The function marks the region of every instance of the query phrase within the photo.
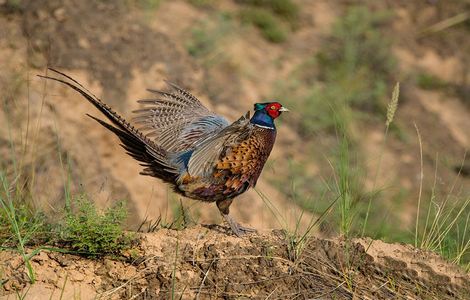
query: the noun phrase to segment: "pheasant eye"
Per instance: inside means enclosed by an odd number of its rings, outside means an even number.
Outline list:
[[[270,107],[271,110],[275,110],[276,109],[276,105],[275,107],[274,105]]]

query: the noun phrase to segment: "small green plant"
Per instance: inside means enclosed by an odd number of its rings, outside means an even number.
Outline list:
[[[251,6],[263,8],[271,12],[277,16],[287,21],[294,27],[297,25],[300,8],[291,0],[237,0],[237,2]]]
[[[219,14],[207,20],[202,21],[194,26],[191,33],[191,37],[186,44],[186,48],[189,54],[194,57],[203,59],[210,63],[210,61],[215,59],[218,55],[221,42],[233,32],[233,26],[231,16],[227,14]]]
[[[252,24],[261,30],[263,37],[267,40],[274,43],[280,43],[285,41],[287,37],[287,31],[283,27],[282,23],[269,11],[265,9],[253,7],[254,8],[250,8],[242,9],[240,13],[241,21],[247,23]]]
[[[213,0],[188,0],[188,2],[197,7],[209,7],[215,3],[217,1]]]
[[[74,199],[76,210],[71,210],[66,212],[64,223],[59,227],[60,233],[60,239],[58,242],[64,246],[84,255],[95,256],[102,256],[111,254],[118,255],[124,250],[130,247],[132,238],[130,234],[123,232],[122,226],[127,216],[126,209],[124,202],[120,201],[100,214],[94,203],[83,196]]]
[[[343,137],[340,143],[340,147],[338,165],[336,168],[337,174],[337,179],[336,188],[339,199],[340,217],[340,233],[345,236],[348,237],[351,230],[353,219],[353,193],[352,188],[354,179],[351,175],[351,165],[348,141],[346,137]]]
[[[35,283],[35,273],[29,260],[46,247],[41,246],[37,246],[37,243],[48,239],[47,233],[51,230],[46,223],[46,219],[44,215],[36,211],[31,203],[31,196],[30,192],[32,181],[25,179],[28,168],[25,167],[24,156],[24,144],[17,146],[13,141],[11,130],[11,120],[7,120],[9,152],[6,156],[0,157],[0,249],[8,249],[16,251],[22,256],[30,282]],[[4,106],[3,109],[7,111],[8,101],[14,100],[7,97],[7,101],[3,102]],[[20,88],[16,86],[14,93],[18,93]],[[22,155],[17,154],[22,151]],[[34,249],[27,249],[29,247]]]
[[[470,196],[458,197],[454,196],[453,192],[455,188],[456,182],[455,180],[446,196],[436,191],[437,163],[436,164],[434,185],[429,197],[429,201],[423,203],[422,183],[424,179],[424,173],[421,169],[420,183],[415,228],[415,246],[421,248],[436,252],[458,264],[470,264],[470,237],[467,232],[470,216]],[[420,132],[416,126],[420,148],[421,167],[423,169],[422,158],[422,144]]]
[[[349,9],[333,26],[331,36],[324,42],[316,55],[303,63],[294,71],[287,82],[277,85],[278,94],[285,95],[288,105],[301,112],[304,117],[299,119],[298,128],[302,135],[308,137],[313,132],[319,132],[334,133],[339,122],[344,123],[339,127],[347,131],[348,138],[355,138],[351,128],[355,122],[364,118],[364,112],[373,113],[384,113],[386,105],[386,90],[395,68],[395,61],[390,50],[390,41],[385,38],[382,32],[383,25],[388,21],[388,14],[384,12],[373,12],[365,7],[357,6]],[[304,86],[311,87],[305,90]]]
[[[26,248],[41,230],[43,227],[43,220],[30,212],[24,205],[17,206],[18,203],[21,203],[20,190],[14,182],[9,182],[5,174],[0,172],[1,191],[0,194],[0,218],[1,230],[0,249],[14,249],[22,256],[30,282],[35,283],[35,274],[30,262],[31,258],[41,251],[41,247],[35,249],[29,253]]]
[[[22,0],[7,0],[2,3],[2,4],[4,7],[6,12],[9,13],[14,13],[21,12],[24,8],[24,1]]]
[[[439,90],[446,89],[450,87],[449,83],[431,74],[423,73],[421,73],[417,75],[416,82],[419,87],[426,90]]]
[[[127,0],[128,2],[128,4],[136,6],[146,11],[149,11],[156,10],[159,6],[161,2],[161,0]]]

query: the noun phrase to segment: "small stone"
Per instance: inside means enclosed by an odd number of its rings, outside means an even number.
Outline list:
[[[43,10],[39,10],[36,12],[37,18],[38,16],[39,21],[43,21],[47,19],[49,15],[47,12],[48,11]]]
[[[6,291],[11,291],[12,289],[12,284],[11,280],[9,280],[3,284],[3,289]]]
[[[45,261],[49,260],[49,257],[46,252],[43,251],[33,257],[31,260],[35,262],[37,262],[41,265],[43,265]]]
[[[88,49],[90,48],[90,44],[86,38],[80,37],[78,40],[78,44],[81,48]]]
[[[62,6],[61,8],[57,8],[53,13],[54,16],[57,21],[62,22],[66,19],[66,12],[64,8]]]
[[[71,278],[75,281],[83,281],[85,279],[85,275],[81,272],[73,270],[74,271],[70,271]]]

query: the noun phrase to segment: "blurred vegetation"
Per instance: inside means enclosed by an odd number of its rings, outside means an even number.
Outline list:
[[[7,0],[1,5],[0,6],[0,12],[11,13],[18,13],[22,11],[22,8],[24,4],[24,1],[22,0]]]
[[[77,196],[72,195],[70,191],[70,178],[65,179],[64,190],[64,201],[65,207],[62,211],[58,209],[55,213],[53,218],[47,216],[40,207],[36,207],[36,197],[30,192],[35,189],[34,174],[30,174],[29,166],[23,166],[21,160],[12,153],[0,161],[0,249],[16,249],[24,258],[28,267],[30,255],[26,255],[26,247],[34,247],[41,246],[37,250],[43,249],[76,253],[87,256],[119,255],[131,246],[132,235],[123,231],[124,223],[127,217],[127,209],[122,201],[102,212],[97,209],[92,200],[86,198],[84,194]],[[35,281],[32,270],[30,270],[31,281]],[[11,161],[12,157],[14,162],[10,164],[4,162]]]
[[[428,90],[436,90],[445,89],[449,88],[449,83],[431,74],[421,73],[419,73],[416,80],[418,86],[421,88]]]
[[[59,238],[56,242],[62,246],[84,255],[91,256],[119,255],[124,250],[130,247],[132,238],[130,234],[124,233],[122,228],[127,217],[127,209],[122,201],[118,202],[113,206],[108,208],[103,212],[99,212],[92,200],[87,199],[83,194],[73,200],[77,208],[73,211],[67,211],[64,220],[62,224],[57,225],[57,229]]]
[[[300,9],[298,5],[291,0],[236,0],[236,2],[254,7],[262,8],[270,12],[276,16],[290,23],[294,27],[298,25],[298,21]]]
[[[353,122],[361,118],[364,111],[381,114],[385,113],[385,103],[387,88],[392,80],[395,67],[395,60],[390,51],[390,42],[381,31],[389,16],[388,12],[371,12],[367,8],[360,6],[349,9],[343,18],[334,24],[331,35],[315,57],[299,66],[288,83],[284,85],[284,97],[290,105],[302,112],[304,116],[298,124],[300,132],[307,137],[314,131],[323,131],[334,132],[336,127],[335,121],[341,122],[340,128],[349,131],[347,136],[352,137],[352,133],[349,129]],[[297,89],[301,85],[311,86],[306,90]]]
[[[287,31],[275,16],[270,12],[262,8],[246,8],[241,10],[240,15],[241,19],[243,22],[252,24],[261,30],[263,37],[267,40],[274,43],[280,43],[285,41],[288,35]]]
[[[215,4],[217,0],[188,0],[188,2],[197,7],[210,7],[214,4]]]
[[[160,5],[162,0],[124,0],[124,3],[128,5],[129,6],[134,6],[141,9],[145,11],[151,11],[157,9]]]
[[[186,49],[191,56],[202,59],[205,64],[209,64],[213,61],[218,59],[222,54],[220,50],[220,45],[223,41],[223,40],[232,34],[234,30],[234,26],[232,16],[228,14],[218,14],[212,19],[203,21],[197,24],[192,30],[190,39],[186,44]]]
[[[319,213],[336,199],[339,206],[335,213],[327,220],[332,223],[341,224],[339,231],[346,235],[360,233],[360,221],[366,218],[368,207],[367,203],[373,198],[376,203],[380,198],[380,191],[370,191],[365,188],[365,172],[364,159],[360,154],[360,136],[357,136],[357,127],[364,121],[379,121],[366,119],[365,115],[383,115],[383,125],[385,120],[389,87],[393,81],[395,69],[395,60],[390,51],[391,41],[386,39],[383,30],[390,17],[389,12],[373,12],[362,6],[357,6],[349,9],[333,26],[331,34],[315,56],[301,64],[292,74],[287,82],[280,83],[275,91],[279,98],[288,101],[286,105],[301,113],[301,117],[295,120],[298,131],[305,140],[315,140],[317,135],[337,136],[337,139],[327,139],[327,144],[322,145],[317,143],[307,146],[311,156],[323,161],[315,162],[325,170],[330,169],[331,173],[324,178],[317,184],[311,184],[318,181],[316,174],[308,174],[302,168],[291,166],[289,174],[296,186],[285,192],[305,209]],[[390,222],[395,216],[387,211],[390,207],[372,205],[371,223],[366,234],[373,236],[383,236],[387,228],[382,225],[385,221],[384,215]],[[323,153],[331,151],[335,149],[325,165]],[[320,204],[313,197],[327,193]],[[314,208],[310,203],[316,202]]]
[[[299,19],[299,8],[295,3],[290,0],[274,0],[270,1],[266,0],[238,0],[238,2],[245,5],[240,11],[240,17],[242,22],[254,25],[255,27],[259,28],[264,38],[269,41],[275,43],[281,43],[286,40],[291,30],[295,29],[297,27]]]

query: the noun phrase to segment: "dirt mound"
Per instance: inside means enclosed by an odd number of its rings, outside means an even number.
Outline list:
[[[15,299],[15,289],[33,299],[92,299],[166,299],[173,296],[180,299],[238,299],[242,298],[271,299],[403,299],[467,299],[470,295],[470,276],[434,254],[416,249],[408,245],[391,244],[365,239],[347,241],[340,239],[329,240],[313,238],[306,244],[298,258],[294,254],[284,233],[280,231],[272,231],[240,238],[227,235],[221,227],[196,226],[182,231],[165,230],[140,235],[138,245],[127,254],[128,258],[119,260],[107,258],[98,260],[87,259],[75,255],[52,252],[42,252],[32,260],[37,277],[35,285],[29,285],[21,257],[14,253],[4,252],[0,254],[4,265],[1,272],[7,281],[0,292],[0,299]]]

